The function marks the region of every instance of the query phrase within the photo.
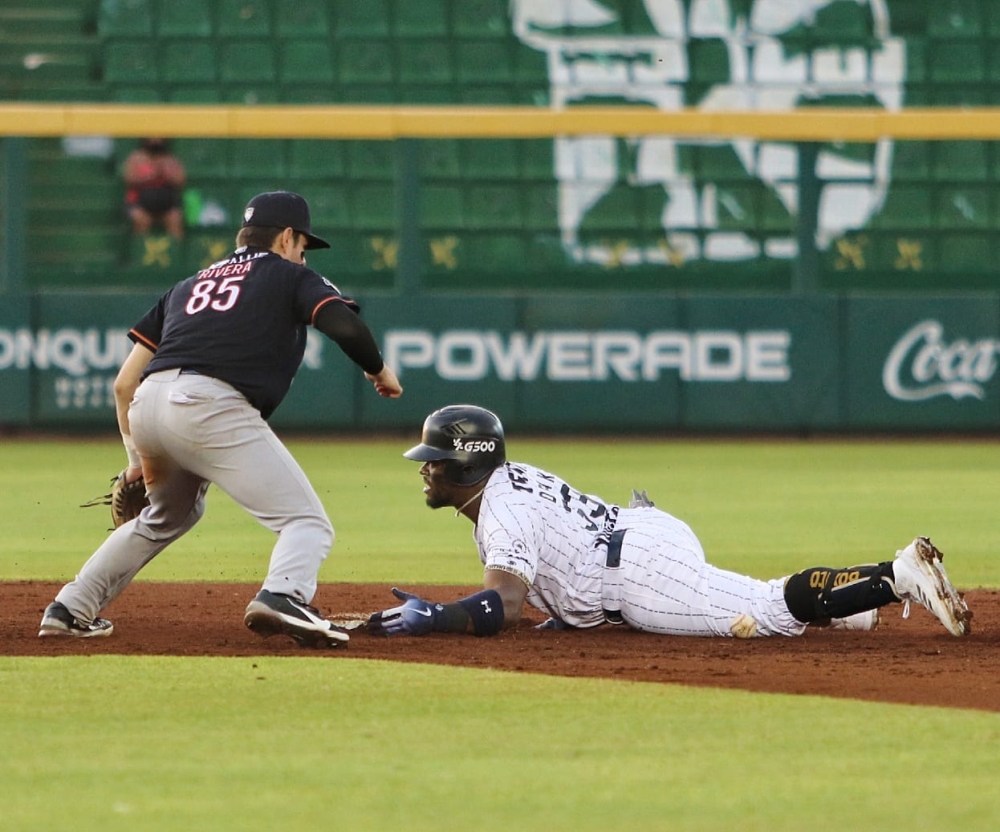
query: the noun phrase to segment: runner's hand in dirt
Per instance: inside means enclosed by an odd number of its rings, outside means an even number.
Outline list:
[[[392,592],[397,598],[405,602],[399,606],[372,614],[368,621],[369,632],[378,635],[422,635],[434,631],[437,614],[443,606],[427,601],[414,594],[393,587]]]

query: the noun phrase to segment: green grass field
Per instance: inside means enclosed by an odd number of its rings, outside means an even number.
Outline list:
[[[842,830],[995,829],[998,815],[993,790],[1000,753],[1000,715],[588,679],[580,680],[368,661],[352,656],[242,659],[130,657],[12,658],[1,652],[0,828],[15,830],[255,830],[316,827],[360,830],[539,829],[799,830],[815,825]],[[1000,587],[994,507],[1000,443],[984,441],[639,441],[511,438],[508,455],[556,471],[582,490],[623,501],[634,486],[694,526],[714,563],[767,579],[817,562],[844,563],[887,558],[917,534],[929,534],[948,556],[949,575],[959,587]],[[470,584],[482,576],[468,521],[424,507],[416,465],[401,458],[406,439],[288,441],[330,510],[339,537],[320,580]],[[0,579],[68,580],[105,534],[106,510],[75,507],[101,492],[124,459],[118,442],[0,440]],[[259,581],[265,572],[272,537],[214,489],[204,522],[141,573],[140,580]]]

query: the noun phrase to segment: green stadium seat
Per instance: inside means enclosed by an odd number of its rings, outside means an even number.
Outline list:
[[[404,40],[397,44],[399,75],[400,82],[405,85],[422,84],[447,84],[453,80],[453,73],[451,63],[451,53],[448,42],[443,40],[411,41]]]
[[[677,149],[680,153],[691,160],[689,164],[693,165],[693,170],[699,178],[712,181],[729,180],[743,180],[748,176],[745,166],[736,153],[733,147],[727,143],[718,145],[702,145],[686,146],[682,145]]]
[[[160,59],[160,80],[170,83],[201,83],[210,84],[216,80],[215,49],[210,40],[177,40],[163,43]]]
[[[460,84],[459,89],[459,103],[480,106],[503,106],[517,104],[517,99],[512,85],[478,85]]]
[[[171,89],[167,95],[167,100],[174,103],[193,104],[215,104],[220,103],[220,91],[215,85],[196,85],[194,86],[179,86]]]
[[[282,3],[276,7],[274,27],[277,35],[282,38],[315,38],[326,37],[330,31],[330,26],[327,5],[323,0],[294,0],[294,2]]]
[[[893,148],[893,160],[892,177],[893,181],[922,181],[930,178],[930,143],[923,141],[904,141],[895,141]]]
[[[950,84],[931,88],[929,98],[926,102],[928,106],[945,107],[976,107],[985,106],[990,100],[990,93],[996,91],[988,89],[986,85],[958,84]]]
[[[769,233],[786,233],[790,235],[794,234],[796,222],[793,216],[771,189],[761,185],[758,205],[760,209],[759,216],[760,220],[758,228]]]
[[[147,37],[153,35],[153,15],[149,0],[100,0],[97,16],[97,24],[98,34],[103,37]]]
[[[182,268],[184,258],[181,241],[162,233],[157,232],[129,238],[129,265],[139,269],[159,272],[176,271]]]
[[[991,270],[997,261],[997,236],[992,233],[948,233],[938,235],[936,242],[937,254],[937,266],[942,272],[956,273],[979,272]]]
[[[330,42],[326,39],[286,40],[280,44],[279,80],[284,84],[332,83],[335,77]]]
[[[460,237],[459,258],[462,267],[478,269],[491,272],[503,272],[522,271],[530,267],[524,241],[518,233],[501,233],[485,234],[482,233]]]
[[[551,180],[555,179],[554,154],[554,140],[549,138],[518,140],[516,145],[518,152],[521,178],[531,180]]]
[[[420,172],[423,177],[429,179],[457,179],[461,174],[460,157],[460,148],[463,142],[457,139],[442,139],[422,140],[419,145],[420,155]]]
[[[982,181],[988,176],[988,142],[970,140],[968,141],[941,141],[933,143],[932,152],[932,165],[931,172],[934,179],[941,182],[954,181]]]
[[[432,105],[441,106],[454,104],[458,102],[458,91],[453,84],[401,84],[395,87],[393,102],[402,105]]]
[[[189,189],[197,190],[201,198],[203,221],[213,223],[204,230],[220,233],[229,239],[230,248],[243,213],[248,197],[238,184],[234,184],[230,179],[208,178],[200,178],[196,181],[189,175]]]
[[[338,38],[370,38],[387,36],[389,32],[389,13],[387,0],[335,0],[337,26],[336,33]]]
[[[303,180],[338,178],[345,176],[344,146],[343,142],[329,140],[294,139],[289,142],[289,152],[288,173],[290,177]]]
[[[196,38],[212,36],[211,5],[204,0],[159,0],[156,18],[156,33],[162,37],[189,37]]]
[[[927,32],[934,37],[952,38],[956,37],[967,38],[978,38],[985,30],[983,18],[983,11],[980,0],[935,0],[924,7],[927,18]]]
[[[694,83],[703,85],[726,84],[730,83],[730,70],[728,49],[724,41],[716,39],[691,40],[688,45],[689,76]]]
[[[342,82],[349,85],[354,84],[379,85],[392,83],[395,79],[393,51],[386,40],[367,40],[342,41],[338,50],[338,75]]]
[[[267,0],[217,0],[217,34],[226,37],[266,37],[271,35],[271,12]]]
[[[510,83],[514,78],[513,64],[510,47],[506,41],[486,40],[466,40],[457,43],[456,53],[457,77],[461,83]]]
[[[1000,35],[994,41],[990,43],[987,49],[988,59],[986,71],[989,84],[991,90],[995,90],[1000,80]],[[1000,17],[1000,11],[998,11],[998,17]]]
[[[277,87],[266,83],[258,84],[235,83],[224,87],[222,98],[224,103],[231,103],[251,105],[262,104],[271,104],[280,102],[281,97]]]
[[[461,159],[461,176],[468,180],[491,179],[516,179],[519,175],[518,152],[517,141],[512,139],[471,139],[462,141],[459,147]]]
[[[530,234],[524,241],[525,251],[525,259],[521,270],[529,273],[549,275],[553,271],[562,271],[566,270],[569,260],[558,228]]]
[[[451,9],[454,37],[501,38],[509,37],[511,33],[511,26],[508,0],[451,0]]]
[[[815,39],[818,33],[823,44],[834,43],[845,48],[862,43],[868,43],[872,40],[873,22],[870,5],[852,2],[832,2],[817,10],[811,36]]]
[[[986,149],[990,160],[989,181],[994,182],[1000,182],[1000,141],[986,142]]]
[[[267,139],[234,139],[229,142],[230,155],[229,160],[231,174],[237,178],[248,179],[265,179],[278,180],[287,176],[287,167],[285,157],[285,140]]]
[[[267,40],[237,40],[227,42],[222,46],[219,59],[221,80],[230,82],[247,83],[260,82],[268,83],[276,81],[275,66],[275,58],[271,42]]]
[[[183,261],[187,272],[192,274],[226,257],[235,248],[235,233],[223,227],[207,229],[193,228],[189,227],[185,236]]]
[[[902,231],[875,231],[867,230],[860,235],[865,267],[870,270],[882,272],[916,272],[923,271],[929,267],[933,253],[933,248],[925,234]],[[830,259],[836,252],[832,245],[826,259]]]
[[[115,86],[110,94],[111,100],[120,103],[138,104],[157,103],[164,101],[164,94],[159,87],[136,86],[126,85],[124,86]]]
[[[906,74],[908,102],[912,94],[912,88],[917,85],[929,82],[930,78],[930,71],[928,67],[928,56],[933,47],[927,41],[919,37],[915,36],[907,39],[906,44]]]
[[[640,191],[623,184],[613,187],[592,205],[583,218],[580,224],[580,233],[596,231],[603,234],[638,231],[642,224],[640,218]]]
[[[370,268],[370,256],[364,240],[353,230],[343,232],[323,230],[320,236],[331,244],[330,255],[336,259],[336,275],[335,279],[340,288],[351,295],[351,290],[346,289],[342,281],[345,274],[363,272]]]
[[[395,193],[393,184],[375,183],[362,183],[351,186],[348,197],[351,223],[356,230],[378,230],[389,231],[395,227]]]
[[[189,182],[196,186],[204,179],[223,178],[229,175],[227,139],[185,137],[177,139],[174,143],[174,152],[185,165]]]
[[[430,229],[447,229],[456,230],[464,227],[463,195],[461,187],[450,185],[424,184],[421,189],[421,196],[420,223],[423,228]]]
[[[392,31],[395,36],[401,38],[439,38],[448,36],[448,12],[446,0],[395,0]]]
[[[524,226],[525,218],[520,189],[513,185],[483,184],[467,183],[465,189],[466,225],[469,229],[492,230],[508,230],[519,229]]]
[[[135,85],[156,82],[159,78],[158,68],[155,56],[155,42],[150,40],[140,40],[128,41],[112,40],[105,45],[104,80],[109,83],[120,83]]]
[[[346,104],[360,104],[365,105],[390,104],[395,102],[396,91],[394,87],[386,84],[368,84],[361,82],[352,82],[341,87],[341,100]]]
[[[425,264],[428,272],[440,275],[473,265],[468,256],[468,252],[461,234],[449,229],[445,229],[437,232],[424,233],[425,251]]]
[[[292,85],[283,85],[280,94],[282,103],[301,105],[322,105],[343,103],[343,90],[338,85],[329,83],[300,83]]]
[[[890,230],[926,229],[932,226],[931,189],[923,185],[900,184],[894,180],[890,185],[886,198],[880,211],[872,217],[871,224],[872,228]]]
[[[962,84],[983,82],[986,77],[986,63],[982,46],[979,42],[961,41],[940,41],[934,43],[928,54],[930,80],[934,82],[955,83]]]
[[[395,156],[393,142],[376,140],[352,140],[346,143],[347,164],[347,171],[349,176],[354,179],[394,180],[395,174]]]
[[[945,186],[935,189],[933,203],[935,227],[942,229],[985,229],[991,225],[991,186],[967,185],[965,186]]]
[[[548,94],[550,86],[547,57],[544,53],[521,44],[512,45],[513,53],[513,78],[518,84],[541,90]]]
[[[309,203],[313,228],[318,229],[317,233],[322,237],[322,231],[328,229],[341,229],[350,227],[350,214],[346,189],[340,186],[312,184],[302,189],[303,194]]]
[[[722,182],[716,184],[716,206],[718,227],[719,231],[754,231],[758,228],[759,220],[760,186],[748,183],[732,183]]]

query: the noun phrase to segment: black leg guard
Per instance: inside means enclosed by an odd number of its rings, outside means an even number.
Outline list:
[[[784,596],[790,612],[799,622],[806,623],[833,618],[844,618],[857,613],[880,607],[898,600],[893,587],[892,562],[879,563],[838,569],[817,566],[789,576],[784,589]]]

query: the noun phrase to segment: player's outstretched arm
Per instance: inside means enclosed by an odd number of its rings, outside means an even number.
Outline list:
[[[518,576],[502,570],[487,568],[484,573],[484,589],[496,591],[502,600],[504,617],[503,628],[510,628],[516,626],[520,620],[528,588]]]

